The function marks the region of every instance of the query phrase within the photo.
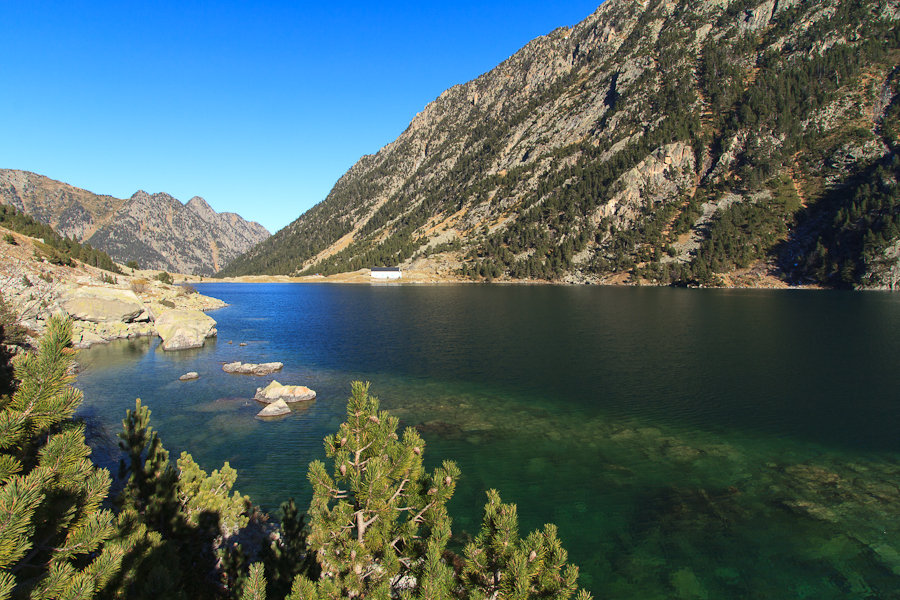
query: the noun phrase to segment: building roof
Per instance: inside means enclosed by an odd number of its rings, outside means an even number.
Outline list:
[[[373,272],[400,272],[400,267],[372,267],[370,270]]]

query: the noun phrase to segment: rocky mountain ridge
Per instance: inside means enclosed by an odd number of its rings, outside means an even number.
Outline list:
[[[226,266],[228,262],[268,236],[269,232],[256,222],[248,222],[235,213],[217,213],[199,196],[184,204],[166,193],[150,194],[140,190],[126,200],[97,194],[30,172],[4,169],[0,171],[0,203],[7,204],[51,226],[62,235],[78,239],[105,251],[121,264],[134,259],[142,267],[189,274],[210,275]]]
[[[892,287],[900,281],[896,249],[898,236],[897,167],[898,98],[895,74],[900,58],[900,2],[810,0],[608,0],[581,23],[534,40],[495,69],[470,82],[449,88],[414,118],[403,134],[376,154],[362,157],[336,184],[326,199],[228,266],[222,274],[327,274],[369,267],[439,261],[463,278],[754,285],[752,271],[790,282],[842,286]]]

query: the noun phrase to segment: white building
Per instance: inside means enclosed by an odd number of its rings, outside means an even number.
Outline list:
[[[400,279],[403,276],[399,267],[373,267],[370,274],[373,279],[388,280]]]

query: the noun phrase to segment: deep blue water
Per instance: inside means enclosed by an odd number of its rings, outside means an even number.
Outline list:
[[[842,598],[900,598],[900,465],[900,364],[900,296],[883,293],[705,290],[547,286],[440,286],[272,284],[202,284],[197,289],[231,304],[210,314],[218,321],[219,338],[196,352],[162,353],[155,340],[125,342],[81,352],[79,384],[87,396],[81,412],[90,422],[99,459],[114,464],[113,440],[126,410],[138,396],[153,409],[153,423],[174,456],[187,449],[209,471],[227,460],[239,471],[238,489],[269,510],[291,495],[303,506],[309,499],[305,465],[324,456],[321,439],[341,423],[351,380],[371,381],[371,392],[406,425],[420,426],[430,464],[455,459],[464,472],[451,507],[459,539],[477,531],[486,488],[498,488],[505,501],[518,503],[523,532],[555,521],[573,561],[582,567],[582,584],[605,598]],[[272,380],[315,388],[317,401],[279,421],[257,421],[253,392]],[[262,378],[224,374],[221,363],[284,361],[284,371]],[[179,374],[198,370],[199,381],[178,382]]]

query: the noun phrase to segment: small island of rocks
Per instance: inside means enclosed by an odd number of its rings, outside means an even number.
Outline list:
[[[316,398],[316,392],[305,386],[293,385],[283,385],[278,382],[273,380],[270,384],[263,388],[257,388],[254,399],[262,402],[271,403],[280,400],[290,403],[312,400]]]
[[[274,380],[263,388],[258,388],[253,399],[268,404],[256,415],[261,418],[282,416],[291,412],[289,404],[304,402],[308,402],[316,398],[316,392],[305,386],[293,385],[283,385]]]
[[[222,368],[226,373],[237,374],[243,374],[260,376],[267,375],[282,369],[284,365],[280,362],[271,362],[258,364],[252,363],[243,363],[239,361],[224,364]]]
[[[277,401],[267,405],[256,416],[262,418],[271,417],[279,417],[287,414],[291,412],[287,404],[282,400],[277,400]]]

